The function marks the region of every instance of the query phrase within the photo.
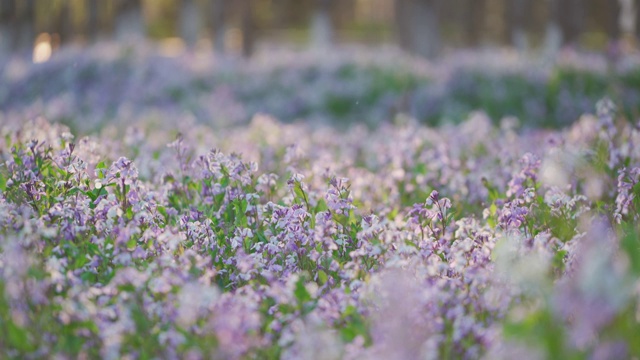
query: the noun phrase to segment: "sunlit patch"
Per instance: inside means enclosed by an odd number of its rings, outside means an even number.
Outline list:
[[[185,46],[184,42],[181,38],[177,37],[171,37],[162,40],[160,44],[160,51],[163,56],[172,57],[176,57],[182,54],[185,50]]]
[[[225,34],[225,40],[224,38],[225,45],[233,51],[240,51],[243,47],[243,38],[242,29],[234,27],[227,30]]]
[[[556,156],[550,156],[544,159],[540,172],[541,172],[541,179],[542,183],[548,186],[555,186],[563,188],[568,184],[569,178],[569,174],[565,171],[565,167],[561,160]]]
[[[33,51],[33,63],[42,63],[48,61],[51,57],[52,53],[51,36],[47,33],[40,33],[36,39]]]
[[[585,194],[590,200],[595,201],[600,200],[604,194],[606,189],[606,181],[600,176],[596,174],[590,174],[585,181]]]

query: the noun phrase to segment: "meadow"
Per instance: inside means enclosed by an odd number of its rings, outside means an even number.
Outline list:
[[[68,49],[44,64],[31,65],[4,59],[0,95],[0,352],[1,358],[333,359],[616,359],[640,357],[640,122],[640,66],[633,60],[613,67],[597,56],[568,53],[552,63],[540,63],[506,54],[455,54],[435,66],[390,50],[345,49],[331,54],[281,52],[265,54],[247,62],[195,54],[168,59],[152,47],[121,48],[103,44],[84,51]]]

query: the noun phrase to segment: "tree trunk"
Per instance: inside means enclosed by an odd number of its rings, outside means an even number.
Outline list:
[[[614,42],[620,39],[621,31],[620,23],[621,13],[621,1],[613,0],[615,1],[611,1],[610,6],[607,13],[606,26],[606,31],[608,38],[610,42]]]
[[[635,16],[637,9],[637,4],[635,0],[619,0],[621,9],[620,11],[620,15],[618,20],[621,31],[624,36],[634,36],[636,31],[637,21]]]
[[[253,2],[252,0],[242,0],[242,52],[243,56],[248,58],[252,55],[254,51],[255,41],[255,27],[252,8]]]
[[[9,54],[14,48],[14,40],[16,37],[16,32],[15,28],[16,24],[16,16],[17,12],[15,0],[0,0],[0,55]]]
[[[396,5],[396,23],[400,45],[406,50],[415,54],[429,59],[433,59],[438,55],[440,48],[440,41],[439,26],[437,12],[436,0],[397,0]]]
[[[144,37],[144,21],[141,0],[124,0],[119,3],[118,10],[116,14],[116,23],[115,27],[116,39],[119,41],[125,41],[125,42],[138,40]]]
[[[511,0],[509,3],[508,13],[509,33],[511,44],[520,52],[526,52],[529,48],[529,43],[527,35],[528,16],[529,4],[527,0]]]
[[[395,6],[394,13],[395,11],[395,24],[398,42],[401,48],[407,51],[411,51],[411,34],[410,27],[407,20],[409,11],[408,0],[395,0],[394,4]]]
[[[415,47],[417,54],[425,57],[431,59],[435,58],[438,54],[440,49],[440,40],[439,25],[435,0],[423,0],[421,1],[415,1],[413,15],[411,22],[413,29]]]
[[[228,5],[229,5],[227,0],[213,0],[213,29],[214,49],[217,54],[223,54],[226,49],[225,43],[226,29],[226,18],[228,11]]]
[[[333,30],[333,25],[331,17],[331,0],[315,0],[314,12],[312,16],[311,33],[311,43],[313,47],[322,48],[330,47],[333,42],[334,31]]]
[[[635,9],[634,16],[635,14],[634,19],[635,31],[633,35],[635,35],[636,41],[640,39],[640,5],[639,3],[638,5],[636,1],[634,1]]]
[[[73,31],[70,4],[69,2],[63,2],[61,6],[60,13],[57,19],[56,28],[57,32],[60,37],[60,44],[66,44],[72,41]]]
[[[480,43],[482,31],[481,31],[483,20],[485,15],[485,0],[466,0],[466,8],[464,11],[466,18],[464,22],[465,26],[467,42],[468,46],[473,47],[477,47]]]
[[[563,37],[562,30],[560,26],[561,17],[559,0],[548,0],[548,12],[549,14],[546,29],[544,44],[544,52],[546,57],[551,60],[556,57],[562,45]]]
[[[87,20],[86,26],[87,36],[90,41],[96,41],[98,37],[99,33],[100,25],[100,0],[88,0],[87,9],[88,13],[86,18]]]
[[[563,20],[560,24],[564,38],[565,45],[575,46],[578,45],[584,27],[585,17],[584,5],[582,0],[559,0],[561,4],[560,7],[562,15],[563,13],[562,20]]]
[[[35,38],[35,0],[23,0],[19,2],[13,2],[13,4],[8,4],[14,13],[13,21],[9,21],[12,28],[11,33],[10,48],[14,51],[18,51],[22,52],[31,51]]]
[[[180,30],[181,36],[188,48],[194,48],[199,38],[200,26],[200,18],[197,4],[195,0],[183,0],[180,15]]]

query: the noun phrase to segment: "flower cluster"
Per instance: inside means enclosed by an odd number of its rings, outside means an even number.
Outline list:
[[[37,358],[305,358],[320,354],[332,359],[407,358],[511,358],[518,356],[557,358],[639,358],[638,341],[640,303],[640,231],[638,214],[640,193],[640,131],[608,102],[601,102],[598,116],[585,115],[567,129],[517,131],[511,118],[495,127],[484,113],[473,113],[461,124],[430,128],[406,116],[373,128],[357,125],[342,129],[305,123],[283,124],[266,115],[256,115],[248,126],[215,129],[187,120],[169,124],[151,118],[74,137],[69,127],[37,117],[27,122],[9,115],[0,130],[0,358]]]
[[[482,54],[456,51],[434,65],[411,58],[395,49],[387,47],[375,49],[349,48],[324,53],[280,51],[260,52],[250,61],[215,57],[211,53],[168,57],[150,43],[140,42],[134,47],[109,43],[96,43],[90,49],[70,48],[58,50],[48,62],[34,65],[0,55],[0,106],[4,117],[20,119],[23,114],[44,114],[48,119],[64,122],[81,131],[100,130],[105,119],[121,126],[152,118],[161,123],[189,123],[196,122],[225,127],[246,123],[255,113],[268,113],[285,122],[306,119],[313,123],[365,122],[369,124],[381,124],[400,112],[433,124],[442,120],[459,121],[477,109],[483,109],[496,120],[506,116],[516,116],[528,125],[556,126],[569,124],[582,114],[589,111],[606,90],[616,88],[609,95],[619,95],[621,104],[631,112],[640,105],[640,89],[635,76],[640,58],[630,56],[615,69],[609,67],[605,58],[594,54],[567,51],[555,61],[538,61],[531,57],[519,57],[498,50]],[[122,134],[130,143],[141,135],[134,130]]]

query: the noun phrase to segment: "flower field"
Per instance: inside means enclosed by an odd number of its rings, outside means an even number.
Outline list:
[[[634,117],[640,104],[640,88],[633,84],[637,66],[612,71],[589,59],[570,58],[565,65],[522,72],[532,64],[513,60],[483,72],[462,57],[438,68],[388,52],[344,56],[321,61],[307,55],[295,60],[290,54],[242,65],[209,58],[165,59],[145,49],[106,59],[98,47],[82,55],[70,52],[42,65],[23,66],[21,74],[0,86],[0,358],[35,358],[334,359],[618,359],[640,357],[640,125]],[[21,65],[6,61],[4,69]]]

